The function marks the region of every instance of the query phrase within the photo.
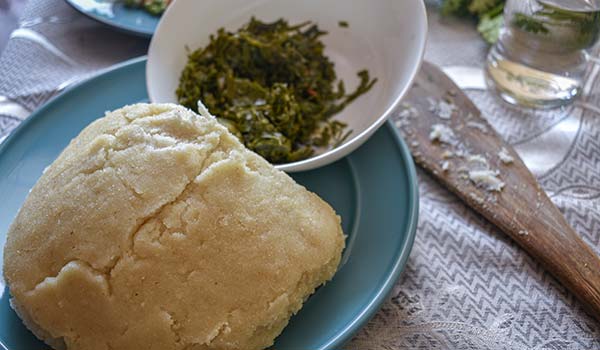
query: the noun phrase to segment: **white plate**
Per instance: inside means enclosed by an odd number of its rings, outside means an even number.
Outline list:
[[[344,80],[349,91],[358,84],[357,71],[366,68],[378,81],[370,91],[356,100],[333,118],[346,122],[353,131],[344,144],[302,161],[277,166],[280,170],[291,171],[308,170],[331,163],[350,153],[363,143],[382,125],[408,89],[419,68],[425,47],[427,26],[425,7],[422,0],[260,0],[177,0],[168,9],[160,21],[150,46],[146,76],[149,96],[152,102],[176,102],[176,91],[181,73],[187,61],[186,46],[193,50],[208,45],[210,35],[222,27],[234,31],[250,20],[252,16],[264,21],[271,21],[281,18],[297,23],[309,20],[318,24],[320,28],[330,33],[322,38],[326,46],[326,53],[334,62],[338,77]],[[339,27],[339,21],[349,22],[349,28]]]

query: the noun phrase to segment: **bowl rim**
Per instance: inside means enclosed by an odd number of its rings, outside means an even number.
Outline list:
[[[410,88],[411,88],[423,62],[428,39],[428,23],[427,12],[424,0],[412,0],[416,3],[418,15],[421,19],[420,24],[421,28],[417,28],[417,32],[422,34],[423,40],[419,40],[418,47],[417,63],[413,66],[408,74],[407,82],[388,107],[372,124],[343,144],[306,159],[294,162],[279,164],[272,164],[277,169],[290,173],[310,170],[325,166],[334,162],[351,153],[369,138],[378,129],[383,125],[400,103]],[[156,100],[153,95],[150,70],[152,53],[156,48],[157,35],[153,35],[148,50],[148,63],[146,67],[146,80],[147,92],[150,102],[155,102]],[[155,34],[160,32],[165,25],[165,19],[173,10],[174,6],[169,6],[162,16],[155,30]]]

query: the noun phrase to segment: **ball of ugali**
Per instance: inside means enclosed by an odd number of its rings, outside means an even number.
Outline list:
[[[344,240],[339,218],[328,204],[250,151],[212,117],[198,115],[182,107],[169,104],[136,104],[111,112],[82,131],[45,172],[34,187],[9,230],[4,257],[4,273],[12,294],[14,307],[35,334],[56,348],[90,350],[191,349],[262,349],[269,346],[314,289],[332,277],[339,263]]]

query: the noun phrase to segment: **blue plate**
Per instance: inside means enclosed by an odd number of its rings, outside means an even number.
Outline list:
[[[338,349],[373,316],[396,282],[405,265],[413,244],[418,214],[418,191],[414,164],[406,146],[391,124],[387,123],[364,145],[349,156],[328,166],[307,172],[293,174],[294,178],[329,202],[342,218],[344,231],[348,235],[342,265],[332,281],[317,290],[277,340],[276,349]],[[145,81],[145,58],[140,58],[120,65],[68,90],[32,115],[0,146],[0,235],[3,243],[9,226],[28,193],[43,171],[58,155],[71,139],[93,120],[103,115],[106,110],[116,109],[124,105],[147,100]],[[9,306],[9,293],[1,280],[0,292],[4,290],[0,300],[0,345],[9,350],[31,350],[44,348],[23,326]]]
[[[80,12],[96,20],[125,32],[128,32],[139,36],[148,37],[152,36],[161,17],[152,15],[143,9],[131,8],[125,6],[121,0],[114,1],[110,0],[66,0],[70,5]]]

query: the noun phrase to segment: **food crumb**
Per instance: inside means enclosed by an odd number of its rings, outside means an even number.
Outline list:
[[[474,201],[481,205],[484,201],[484,200],[475,194],[476,193],[470,192],[469,195]]]
[[[451,151],[445,150],[441,155],[443,159],[448,159],[453,157],[454,155]]]
[[[526,236],[530,234],[529,233],[527,230],[519,230],[518,233],[520,235]]]
[[[397,128],[402,129],[410,124],[408,122],[406,119],[396,119],[395,121],[394,119],[394,124]]]
[[[398,115],[399,117],[406,118],[410,118],[418,116],[419,114],[418,110],[412,105],[408,103],[402,103],[401,108],[402,106],[402,110]]]
[[[468,160],[469,164],[474,166],[475,167],[479,167],[479,169],[473,169],[476,170],[480,170],[481,168],[482,167],[487,168],[488,164],[487,159],[481,155],[471,155],[467,157],[467,162]]]
[[[479,130],[483,133],[487,133],[488,131],[487,126],[481,123],[480,123],[473,121],[469,121],[465,124],[470,128]]]
[[[442,119],[447,119],[445,120],[451,119],[453,112],[457,109],[455,105],[447,102],[443,100],[437,100],[433,98],[429,97],[428,99],[429,105],[429,111],[433,113],[437,116]]]
[[[449,170],[450,166],[450,165],[449,161],[446,160],[441,162],[441,167],[444,172],[447,172]]]
[[[349,26],[349,23],[346,21],[342,20],[338,22],[339,27],[346,28],[350,27]]]
[[[504,187],[505,183],[501,181],[498,177],[499,173],[496,171],[486,169],[484,170],[471,170],[468,174],[470,179],[473,183],[479,187],[482,187],[489,191],[501,192]]]
[[[451,128],[443,124],[434,124],[431,129],[429,137],[431,141],[440,141],[438,142],[454,145],[457,143],[455,135]]]
[[[498,153],[498,156],[502,162],[502,163],[506,164],[510,164],[514,162],[514,158],[510,155],[507,149],[503,147]]]

